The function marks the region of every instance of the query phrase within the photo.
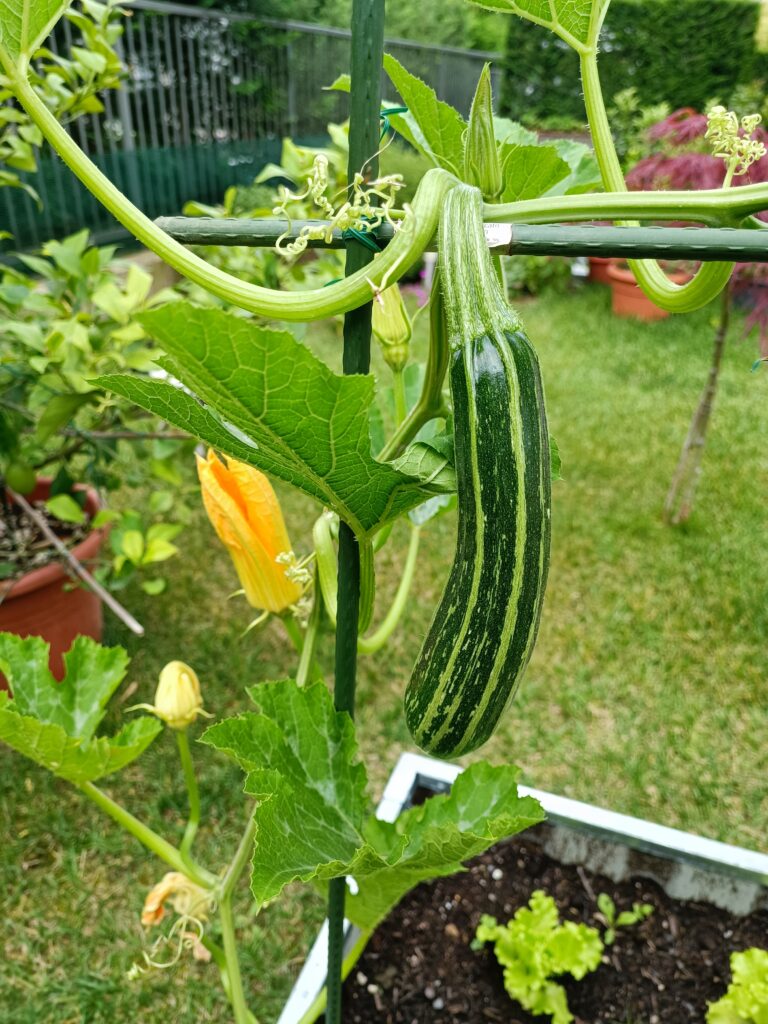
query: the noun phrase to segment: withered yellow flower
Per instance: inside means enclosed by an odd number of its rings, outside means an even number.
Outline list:
[[[206,459],[198,456],[197,465],[206,512],[220,539],[228,549],[247,599],[252,607],[275,613],[282,612],[298,601],[302,594],[301,585],[286,575],[286,555],[292,550],[278,500],[266,476],[254,468],[230,458],[226,465],[210,450]]]
[[[148,928],[159,923],[165,915],[165,905],[168,901],[180,916],[195,918],[199,921],[205,920],[209,911],[212,897],[210,893],[198,886],[181,872],[168,872],[152,889],[146,897],[141,916],[141,924]]]

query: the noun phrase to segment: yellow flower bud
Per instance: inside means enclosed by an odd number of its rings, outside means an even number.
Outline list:
[[[198,457],[197,466],[206,512],[220,539],[228,549],[248,601],[253,607],[278,614],[296,603],[302,595],[302,587],[291,575],[291,546],[278,500],[266,476],[251,466],[229,458],[226,465],[210,450],[206,459]]]
[[[160,674],[153,709],[154,713],[170,727],[176,730],[183,730],[193,723],[198,715],[204,714],[199,680],[193,669],[181,661],[172,661],[165,666]]]
[[[412,331],[411,322],[405,307],[398,284],[394,284],[376,295],[373,303],[372,320],[372,331],[380,344],[384,358],[390,368],[395,372],[401,371],[407,363],[409,352],[409,343]]]

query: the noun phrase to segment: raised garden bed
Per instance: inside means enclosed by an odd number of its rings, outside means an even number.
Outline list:
[[[479,917],[486,912],[506,922],[538,887],[555,897],[562,919],[600,926],[596,895],[607,892],[622,911],[637,901],[653,904],[654,913],[641,923],[620,931],[597,971],[578,981],[562,979],[575,1020],[584,1024],[702,1024],[708,1003],[724,995],[730,975],[729,956],[735,951],[768,943],[768,856],[708,840],[533,790],[524,790],[540,799],[548,813],[549,822],[500,845],[472,862],[468,873],[423,884],[409,894],[375,934],[345,983],[345,1021],[352,1024],[374,1020],[395,1024],[485,1024],[489,1021],[524,1024],[550,1019],[531,1016],[505,994],[501,970],[490,947],[477,953],[469,949]],[[385,818],[395,816],[401,803],[413,802],[450,784],[458,768],[413,755],[404,755],[392,776],[378,813]],[[278,1024],[297,1024],[323,983],[325,951],[322,932]],[[347,929],[348,949],[355,943],[355,928]]]

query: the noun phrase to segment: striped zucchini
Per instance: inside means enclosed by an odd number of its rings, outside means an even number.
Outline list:
[[[458,535],[454,564],[405,694],[405,715],[412,737],[423,750],[444,757],[456,757],[478,747],[488,740],[515,691],[533,650],[538,628],[549,559],[551,474],[548,435],[538,360],[517,316],[508,305],[483,235],[481,194],[477,189],[460,184],[449,193],[441,222],[439,244],[441,271],[451,351],[450,384],[453,403],[458,500]]]

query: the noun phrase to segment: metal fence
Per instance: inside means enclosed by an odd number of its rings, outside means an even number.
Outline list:
[[[150,216],[178,213],[189,198],[208,203],[219,201],[228,185],[249,183],[267,162],[279,160],[282,138],[288,136],[310,145],[327,141],[326,123],[347,118],[347,95],[323,89],[349,67],[349,35],[348,31],[295,22],[280,22],[151,0],[133,0],[119,46],[127,77],[122,89],[104,93],[104,113],[80,118],[70,129],[79,144],[131,200]],[[18,189],[0,189],[0,225],[13,233],[16,247],[28,249],[88,225],[99,242],[119,238],[125,233],[49,151],[42,152],[37,174],[30,181],[42,197],[43,210]],[[482,63],[499,55],[390,39],[386,50],[435,88],[439,96],[466,115]],[[62,52],[78,39],[71,25],[63,20],[52,35],[51,50]],[[398,95],[385,78],[383,96],[396,100]]]

